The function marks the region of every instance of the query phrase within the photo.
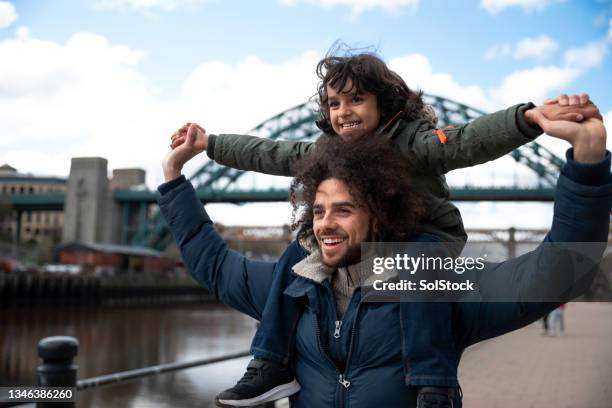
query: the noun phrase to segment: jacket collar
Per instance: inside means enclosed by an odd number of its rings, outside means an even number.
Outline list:
[[[332,277],[335,271],[335,268],[329,267],[322,263],[321,258],[320,251],[316,248],[312,253],[293,266],[293,271],[296,275],[318,283],[322,283],[327,279],[331,280]]]
[[[321,255],[318,247],[308,256],[293,266],[292,271],[298,276],[321,284],[326,280],[332,281],[336,269],[323,264],[321,260]],[[398,274],[397,270],[393,269],[389,270],[385,270],[382,274],[374,274],[372,271],[372,259],[366,259],[351,267],[351,269],[357,271],[359,276],[359,281],[362,286],[369,286],[373,285],[374,281],[379,280],[387,281],[396,278]]]
[[[437,127],[438,119],[435,111],[432,106],[425,104],[417,120],[407,121],[402,114],[405,111],[399,111],[386,123],[380,126],[375,134],[380,135],[389,140],[393,139],[401,133],[411,135],[415,133],[416,129],[424,123],[426,123],[432,128]]]

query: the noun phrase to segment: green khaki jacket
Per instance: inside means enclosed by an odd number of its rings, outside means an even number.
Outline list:
[[[476,165],[496,159],[533,140],[543,132],[540,128],[532,126],[525,120],[524,112],[535,106],[531,103],[516,105],[504,110],[480,117],[465,125],[443,128],[443,136],[439,136],[436,126],[426,119],[417,119],[410,122],[400,119],[382,136],[387,138],[414,162],[415,173],[414,180],[417,188],[424,193],[426,213],[421,222],[422,231],[438,235],[443,241],[464,244],[467,238],[459,211],[449,200],[450,195],[444,174],[452,170]],[[219,164],[242,170],[259,172],[272,175],[293,176],[292,165],[298,159],[313,152],[317,147],[317,142],[293,141],[278,141],[246,135],[222,134],[209,136],[207,155]],[[335,137],[323,133],[321,137]]]

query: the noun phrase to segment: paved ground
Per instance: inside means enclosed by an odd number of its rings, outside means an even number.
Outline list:
[[[541,324],[535,324],[498,338],[477,345],[467,350],[460,366],[459,376],[464,393],[464,407],[469,408],[514,408],[518,407],[533,408],[612,408],[612,303],[570,303],[565,311],[566,333],[564,337],[543,337]]]

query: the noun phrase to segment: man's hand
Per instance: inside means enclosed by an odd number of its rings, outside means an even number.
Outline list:
[[[535,121],[543,130],[547,135],[568,141],[574,147],[574,160],[581,163],[595,163],[604,159],[606,152],[606,130],[601,119],[594,118],[586,119],[580,123],[560,120],[552,121],[547,119],[541,111],[534,111],[533,116]]]
[[[602,120],[601,114],[596,106],[589,99],[588,94],[572,95],[562,94],[555,98],[546,100],[543,105],[536,107],[525,112],[525,118],[531,124],[535,124],[536,122],[533,116],[534,112],[540,112],[549,120],[562,120],[576,122],[580,122],[585,119],[594,118]]]
[[[195,147],[200,150],[203,151],[207,149],[208,141],[208,136],[204,128],[197,124],[188,122],[183,126],[176,131],[171,137],[171,142],[170,147],[174,149],[184,143],[186,139],[187,132],[190,127],[195,126],[196,130],[196,138]]]
[[[171,143],[171,149],[165,156],[162,163],[165,181],[171,180],[179,176],[185,163],[198,154],[205,150],[207,146],[207,136],[205,130],[196,124],[188,123],[173,134],[172,139],[178,134],[177,139],[182,140],[173,147]]]

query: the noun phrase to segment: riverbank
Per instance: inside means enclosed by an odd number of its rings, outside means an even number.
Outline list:
[[[203,301],[212,299],[208,292],[189,277],[175,277],[171,278],[148,275],[144,273],[107,277],[75,276],[63,274],[38,274],[17,273],[13,274],[0,274],[0,306],[7,306],[89,304],[155,303]]]

